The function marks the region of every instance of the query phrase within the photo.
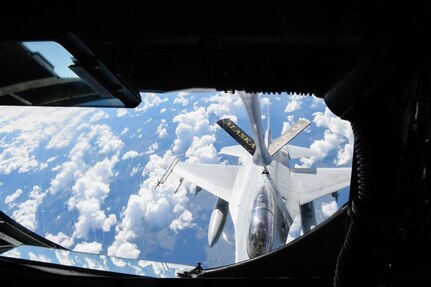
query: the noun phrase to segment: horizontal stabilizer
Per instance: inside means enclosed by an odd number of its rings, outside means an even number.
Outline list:
[[[222,148],[219,153],[221,154],[233,156],[243,158],[250,155],[242,146],[238,145],[233,145],[235,146],[227,146]]]
[[[184,178],[205,190],[212,193],[218,197],[226,201],[229,201],[232,188],[234,185],[235,179],[238,172],[238,166],[233,165],[213,164],[197,164],[182,162],[180,162],[175,165],[172,172],[180,177]]]
[[[297,191],[299,195],[299,200],[301,205],[305,204],[323,196],[327,195],[346,187],[350,186],[351,168],[292,168],[290,173],[291,185],[291,189]]]
[[[316,156],[319,154],[315,151],[311,150],[312,149],[296,146],[290,145],[286,145],[280,150],[284,153],[288,154],[290,159],[294,159],[310,157]]]
[[[243,147],[252,155],[254,154],[256,149],[256,145],[253,139],[246,133],[237,125],[232,121],[228,118],[224,118],[216,122],[222,128],[230,135]]]
[[[289,142],[302,131],[311,124],[308,120],[301,119],[291,127],[282,135],[278,138],[271,142],[270,147],[269,145],[268,151],[271,156],[273,155]]]

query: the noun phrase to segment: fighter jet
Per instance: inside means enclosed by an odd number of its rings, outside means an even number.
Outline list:
[[[296,216],[300,214],[303,231],[307,233],[315,224],[315,219],[312,201],[318,198],[335,192],[350,185],[351,168],[295,168],[289,166],[289,160],[316,155],[311,149],[287,144],[309,125],[309,121],[301,119],[277,139],[272,141],[269,118],[265,136],[263,132],[259,95],[240,92],[240,96],[246,109],[253,134],[253,139],[231,120],[227,118],[221,119],[217,123],[239,143],[239,145],[223,147],[219,153],[240,158],[240,164],[236,165],[218,164],[198,164],[176,161],[172,168],[173,173],[186,180],[215,195],[217,199],[210,219],[208,231],[208,243],[210,247],[216,243],[223,230],[228,214],[230,214],[233,223],[235,243],[235,261],[239,262],[260,256],[286,244],[289,230]]]

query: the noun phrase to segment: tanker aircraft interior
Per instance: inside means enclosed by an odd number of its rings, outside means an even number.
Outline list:
[[[400,3],[389,1],[297,1],[285,3],[274,2],[238,5],[223,1],[200,1],[196,3],[130,1],[77,1],[72,2],[32,2],[16,1],[9,3],[0,20],[0,105],[53,106],[136,107],[140,102],[139,92],[155,92],[164,93],[188,89],[212,89],[229,92],[244,91],[248,94],[294,92],[314,95],[322,99],[334,114],[351,123],[354,135],[354,156],[351,174],[349,201],[328,220],[292,243],[252,259],[221,267],[204,269],[200,266],[162,266],[173,277],[158,278],[149,273],[138,276],[112,270],[97,271],[48,263],[42,263],[1,255],[16,250],[24,254],[28,246],[48,256],[50,252],[72,252],[24,228],[4,214],[0,212],[0,275],[16,284],[31,284],[76,286],[140,286],[147,284],[158,286],[218,286],[225,283],[271,283],[295,286],[430,286],[431,226],[430,146],[431,128],[431,64],[430,53],[431,1]],[[81,79],[60,79],[35,55],[27,57],[20,42],[55,41],[69,51],[75,59],[71,68]],[[145,262],[154,266],[161,263]]]

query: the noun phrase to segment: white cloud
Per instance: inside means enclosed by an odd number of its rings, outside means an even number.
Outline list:
[[[7,143],[4,142],[0,143],[3,151],[0,154],[0,172],[6,174],[16,170],[22,173],[28,172],[35,169],[40,165],[34,155],[35,151],[41,147],[48,149],[65,147],[69,145],[76,134],[80,130],[89,123],[82,120],[92,113],[93,109],[60,109],[44,107],[0,107],[0,112],[2,115],[2,120],[0,124],[0,134],[6,135],[9,134],[11,138]]]
[[[55,243],[59,244],[59,245],[68,249],[74,244],[73,238],[68,236],[62,232],[60,232],[56,234],[58,235],[54,235],[50,233],[46,233],[45,236],[45,238]]]
[[[59,249],[54,250],[56,258],[60,264],[68,266],[75,266],[77,263],[76,264],[75,259],[73,256],[72,257],[70,252]]]
[[[127,127],[125,128],[124,128],[122,132],[119,134],[123,135],[126,134],[129,130],[129,128]]]
[[[325,103],[323,99],[315,96],[316,95],[311,95],[312,102],[310,106],[310,108],[317,109],[322,108],[322,110],[325,106]]]
[[[116,224],[117,224],[117,219],[115,214],[111,214],[106,218],[105,218],[102,226],[102,230],[105,232],[109,232],[112,226]]]
[[[114,256],[133,259],[137,259],[139,257],[140,251],[135,244],[125,241],[121,242],[116,236],[114,243],[108,248],[108,255],[110,256]]]
[[[301,108],[300,102],[296,101],[291,101],[293,102],[289,102],[286,107],[285,112],[292,112],[297,110]]]
[[[142,184],[138,194],[130,195],[127,205],[122,214],[122,219],[116,229],[117,233],[114,242],[108,249],[109,254],[122,257],[136,258],[139,254],[137,247],[133,242],[136,238],[139,238],[142,252],[147,252],[157,246],[164,248],[171,249],[175,247],[176,236],[174,230],[178,230],[192,227],[193,225],[191,214],[187,207],[188,199],[185,195],[186,190],[182,189],[175,194],[174,191],[178,183],[178,178],[172,174],[165,183],[154,190],[157,181],[163,174],[168,166],[174,158],[171,151],[167,151],[162,158],[155,154],[151,154],[143,173],[147,178]]]
[[[0,172],[4,173],[5,175],[9,174],[13,171],[18,170],[19,173],[24,173],[29,171],[32,169],[37,167],[38,163],[35,159],[33,155],[30,155],[31,153],[36,147],[27,146],[23,143],[21,143],[20,146],[11,146],[5,147],[3,151],[0,155]]]
[[[179,230],[184,230],[182,229],[188,228],[192,225],[193,217],[192,213],[189,210],[185,210],[182,214],[171,222],[169,226],[170,228],[171,229],[176,232]]]
[[[109,126],[105,125],[95,125],[91,127],[91,130],[89,134],[90,138],[94,136],[97,136],[97,143],[99,146],[99,152],[100,154],[104,154],[114,152],[116,152],[124,146],[124,144],[118,136],[114,135],[114,134]]]
[[[174,142],[173,152],[179,152],[183,150],[190,145],[193,139],[194,135],[210,133],[210,126],[208,118],[205,109],[202,107],[194,111],[177,115],[173,120],[174,123],[178,123],[177,127],[175,131],[177,137]]]
[[[199,163],[217,163],[219,160],[217,156],[217,152],[213,144],[215,141],[215,135],[205,135],[201,137],[193,137],[192,143],[185,153],[188,158],[188,162]]]
[[[48,257],[44,254],[36,254],[32,252],[29,252],[28,255],[30,260],[40,262],[52,263],[51,258]]]
[[[117,108],[117,112],[116,116],[119,117],[119,118],[124,116],[128,113],[127,109],[123,108],[119,108],[118,110]]]
[[[133,150],[129,150],[131,151],[128,151],[123,155],[121,159],[124,160],[131,159],[129,158],[134,158],[139,156],[139,153]]]
[[[301,219],[300,215],[301,214],[297,215],[292,224],[289,230],[288,236],[286,242],[287,243],[288,243],[299,237],[303,234],[302,232]]]
[[[45,162],[46,163],[41,163],[39,166],[39,170],[42,170],[47,168],[48,166],[49,165]]]
[[[48,129],[49,129],[55,126],[56,131],[52,131],[51,134],[50,140],[46,146],[46,149],[58,149],[66,147],[70,145],[72,141],[76,136],[77,132],[80,132],[84,127],[88,127],[89,123],[87,123],[82,119],[87,114],[83,113],[77,116],[73,114],[70,115],[70,118],[61,122],[57,125],[52,125],[49,123],[46,124]],[[99,112],[94,114],[90,120],[90,122],[94,122],[100,120],[104,118],[106,114],[103,112]]]
[[[22,190],[21,189],[17,189],[14,193],[7,196],[6,197],[4,202],[7,204],[11,203],[17,199],[22,193]]]
[[[72,188],[72,196],[68,202],[69,209],[76,208],[79,213],[73,236],[79,238],[87,238],[88,234],[91,229],[103,229],[103,231],[109,231],[111,225],[116,223],[115,215],[106,216],[105,212],[101,208],[101,204],[107,196],[110,190],[109,184],[110,180],[113,176],[113,169],[118,160],[116,156],[114,156],[110,159],[106,158],[102,161],[98,162],[92,167],[87,170],[75,183]]]
[[[148,149],[145,153],[146,154],[152,154],[157,150],[158,150],[159,147],[157,142],[156,142],[152,144],[151,144]]]
[[[189,104],[189,100],[187,98],[190,94],[191,93],[183,92],[179,92],[175,98],[173,102],[175,104],[182,104],[180,105],[185,106]]]
[[[94,241],[95,242],[83,242],[79,243],[75,246],[73,250],[75,251],[88,253],[99,254],[102,250],[102,244],[98,242]]]
[[[294,93],[293,94],[289,94],[288,99],[289,97],[289,101],[284,111],[287,112],[292,112],[297,110],[301,108],[303,98],[305,97],[298,94]]]
[[[348,143],[350,144],[345,144],[344,147],[339,150],[337,154],[336,164],[339,166],[340,165],[344,165],[348,163],[352,160],[353,156],[353,148],[352,144]]]
[[[348,163],[351,161],[353,153],[353,134],[350,123],[337,117],[326,107],[324,113],[319,112],[315,113],[313,121],[317,127],[325,127],[324,138],[319,140],[315,140],[310,146],[311,149],[317,152],[318,156],[301,159],[303,166],[311,166],[316,162],[322,160],[333,150],[338,150],[338,153],[334,163],[338,165],[343,165]]]
[[[322,213],[325,218],[329,217],[330,216],[336,212],[338,208],[337,204],[335,200],[333,200],[329,202],[323,202],[321,206]]]
[[[156,107],[162,103],[165,102],[169,101],[168,100],[166,97],[162,99],[161,97],[154,93],[141,93],[142,101],[140,105],[136,108],[134,109],[137,111],[145,111],[151,108]]]
[[[134,166],[132,169],[132,170],[129,175],[132,177],[136,175],[136,173],[137,175],[140,169],[140,166]]]
[[[37,222],[36,215],[38,207],[46,194],[46,192],[42,192],[39,186],[33,186],[32,190],[28,196],[29,199],[22,203],[18,205],[18,209],[12,213],[12,217],[19,223],[32,231],[35,231],[37,227]]]
[[[206,100],[209,104],[206,110],[207,114],[214,114],[220,118],[229,118],[235,122],[238,116],[242,116],[241,117],[245,115],[245,110],[241,99],[238,93],[233,94],[229,93],[220,92],[215,95],[210,97]]]
[[[82,175],[81,171],[85,170],[87,167],[84,161],[83,162],[83,157],[87,151],[90,147],[88,140],[81,136],[80,139],[70,152],[69,155],[70,160],[65,162],[59,167],[59,171],[51,182],[51,187],[47,190],[53,194],[60,190],[63,190],[71,183]]]
[[[162,138],[166,136],[167,135],[167,131],[166,127],[168,126],[167,121],[164,119],[162,119],[157,129],[158,138]]]

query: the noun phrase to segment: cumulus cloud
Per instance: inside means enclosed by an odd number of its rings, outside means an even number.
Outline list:
[[[285,109],[285,112],[292,112],[297,110],[301,107],[300,102],[296,101],[292,101],[290,102],[289,102]]]
[[[30,260],[39,262],[43,262],[50,263],[52,262],[51,258],[50,258],[43,254],[36,254],[32,252],[29,252],[28,255]]]
[[[288,99],[289,97],[289,101],[284,111],[289,113],[297,110],[301,108],[302,101],[304,97],[304,96],[294,93],[293,94],[289,94]]]
[[[82,175],[81,171],[87,168],[86,164],[83,159],[85,153],[89,150],[90,146],[89,142],[85,138],[81,137],[81,139],[72,149],[69,154],[70,161],[66,161],[60,166],[56,167],[53,171],[59,171],[51,182],[51,184],[48,191],[53,194],[60,190],[64,190],[67,186],[77,179]]]
[[[135,259],[139,258],[140,250],[138,249],[136,244],[128,242],[129,241],[121,241],[116,235],[114,243],[108,248],[108,255],[111,256],[115,256],[125,258]]]
[[[48,190],[53,193],[67,188],[71,195],[67,203],[70,209],[77,214],[73,234],[68,236],[60,232],[55,235],[47,233],[47,237],[65,247],[71,247],[78,239],[85,240],[75,246],[75,250],[91,250],[99,252],[104,248],[100,242],[87,242],[90,234],[97,230],[106,232],[115,228],[115,241],[102,244],[108,246],[108,254],[128,258],[136,258],[160,247],[163,253],[174,249],[178,239],[178,234],[189,228],[201,229],[195,225],[200,218],[201,195],[198,203],[189,201],[190,183],[184,181],[182,188],[174,194],[180,178],[172,174],[166,183],[153,190],[175,155],[190,162],[203,163],[219,163],[215,145],[215,134],[219,129],[214,120],[224,117],[229,117],[234,120],[245,118],[245,110],[237,94],[213,93],[208,96],[195,100],[190,95],[179,94],[176,98],[181,107],[176,110],[180,113],[171,120],[170,115],[173,109],[162,106],[167,120],[162,120],[158,126],[155,122],[153,134],[172,137],[173,146],[166,149],[166,145],[157,142],[145,144],[123,153],[124,144],[109,126],[95,123],[99,120],[106,118],[108,114],[83,113],[75,123],[64,121],[63,125],[72,125],[69,129],[73,134],[70,139],[64,134],[51,141],[44,137],[36,138],[24,148],[19,157],[25,158],[26,164],[22,163],[10,168],[10,172],[21,169],[29,171],[43,166],[36,157],[31,158],[36,148],[41,146],[41,142],[51,143],[50,149],[58,149],[67,146],[66,159],[62,164],[57,158],[57,167],[50,170],[55,172]],[[103,207],[111,191],[110,183],[116,176],[115,166],[120,165],[118,158],[126,160],[140,155],[149,161],[145,164],[135,166],[129,171],[132,176],[142,171],[142,180],[138,192],[130,195],[120,214],[116,215]],[[328,131],[315,148],[324,151],[327,143],[327,153],[331,152],[331,143],[336,148],[340,148],[337,164],[347,163],[351,157],[348,137],[341,135],[345,130],[325,113],[315,114],[314,122],[316,126],[325,127]],[[137,112],[157,107],[168,100],[162,96],[152,94],[144,94],[142,103]],[[280,106],[281,110],[294,111],[301,106],[300,98],[291,97],[289,102]],[[43,135],[52,135],[61,132],[61,123],[57,126],[53,122],[53,127],[45,128]],[[140,129],[129,138],[145,138],[147,129]],[[328,204],[318,209],[324,214],[332,212],[332,205]],[[289,115],[282,129],[287,129],[293,122],[295,116]],[[17,160],[18,151],[10,149],[5,155]],[[167,124],[175,131],[174,135],[165,135]],[[113,113],[114,117],[122,117],[126,114],[121,109]],[[262,97],[262,108],[268,103],[268,97]],[[6,171],[7,164],[2,165],[0,158],[0,171]],[[120,134],[131,133],[126,127]],[[142,121],[142,125],[149,124],[151,117],[146,121]],[[6,148],[22,148],[17,144]],[[9,124],[5,130],[15,130]],[[89,119],[96,121],[90,126]],[[226,252],[232,252],[232,243],[230,249]],[[227,240],[220,240],[228,245]],[[199,108],[196,103],[204,105]],[[0,141],[3,148],[5,143]],[[43,159],[44,164],[49,162]],[[157,122],[159,118],[153,117]],[[154,153],[159,150],[159,155]]]
[[[76,244],[76,246],[72,249],[75,251],[89,253],[99,254],[102,250],[102,244],[98,242],[94,241],[95,242],[83,242]]]
[[[322,213],[325,218],[329,217],[330,216],[336,212],[338,208],[337,204],[335,200],[334,200],[327,202],[323,202],[321,206]]]
[[[120,159],[124,160],[131,159],[129,158],[134,158],[139,156],[139,153],[137,151],[131,150],[127,152],[122,156],[122,158]]]
[[[167,135],[167,131],[166,127],[168,126],[167,121],[164,119],[162,119],[158,127],[157,126],[157,130],[158,138],[162,138],[166,136]]]
[[[117,112],[116,116],[118,117],[122,117],[125,116],[128,112],[127,113],[127,109],[123,108],[119,108],[118,110],[117,108]]]
[[[190,227],[193,220],[193,216],[191,212],[189,210],[185,210],[182,214],[171,222],[169,226],[170,229],[176,232],[179,230],[182,230],[186,228]]]
[[[76,238],[86,239],[90,230],[101,230],[108,233],[117,223],[117,216],[106,212],[103,208],[103,204],[110,190],[110,181],[115,175],[114,167],[124,143],[112,131],[110,127],[96,122],[108,118],[107,113],[93,109],[44,109],[34,108],[30,110],[20,108],[16,109],[8,107],[4,111],[0,125],[0,134],[9,136],[9,141],[0,141],[1,148],[0,157],[0,172],[8,174],[14,171],[25,172],[36,169],[46,168],[50,162],[57,160],[59,156],[51,156],[40,165],[36,156],[38,149],[58,150],[67,147],[70,153],[65,155],[68,159],[52,168],[53,176],[48,191],[54,194],[59,191],[69,190],[72,195],[67,202],[70,209],[75,209],[79,212],[74,227],[73,235],[69,236],[61,232],[56,234],[46,233],[47,238],[68,248],[73,245]],[[38,225],[37,218],[37,211],[46,194],[38,186],[34,186],[32,191],[27,194],[27,200],[18,205],[12,213],[14,219],[31,230],[36,231]],[[4,199],[9,204],[15,202],[19,195],[25,193],[21,190]],[[163,101],[159,97],[154,97],[147,102],[147,107],[154,106]],[[106,157],[100,160],[93,154],[98,153]],[[136,156],[134,152],[125,154],[125,158]],[[89,155],[92,159],[91,165],[87,162]],[[127,127],[122,134],[128,132]],[[97,250],[97,246],[93,246],[93,250]],[[122,116],[121,112],[116,116]]]
[[[187,106],[189,103],[187,96],[191,94],[187,92],[179,92],[175,98],[173,102],[175,104],[181,104],[183,106]]]
[[[97,143],[99,146],[99,153],[104,154],[108,153],[115,152],[123,147],[124,144],[119,137],[114,134],[109,126],[105,125],[95,125],[91,127],[91,131],[89,134],[90,137],[93,137],[93,135],[97,136]]]
[[[134,109],[137,111],[146,111],[151,108],[156,107],[162,103],[165,102],[169,101],[168,100],[166,97],[162,99],[160,96],[154,93],[141,93],[142,102],[141,103],[137,108]]]
[[[187,150],[185,154],[188,159],[188,162],[197,163],[217,163],[218,161],[217,152],[213,144],[216,140],[214,135],[205,135],[201,137],[193,137],[192,144]]]
[[[315,140],[310,146],[311,149],[315,151],[318,155],[314,157],[301,159],[303,166],[312,166],[313,164],[326,158],[329,153],[334,150],[338,150],[337,158],[333,161],[337,165],[344,165],[348,163],[352,160],[353,150],[353,134],[350,123],[337,117],[327,107],[324,112],[315,112],[313,121],[317,127],[322,127],[326,128],[324,132],[324,139]]]
[[[2,120],[0,124],[0,134],[5,135],[10,135],[10,140],[7,142],[0,142],[2,150],[0,154],[0,173],[7,175],[14,171],[25,173],[39,168],[39,163],[34,154],[38,148],[55,149],[66,147],[70,145],[76,133],[84,127],[89,125],[88,121],[82,120],[92,114],[93,109],[59,109],[44,107],[30,107],[1,107]]]
[[[238,93],[232,94],[222,92],[208,98],[207,101],[209,104],[206,110],[208,115],[210,114],[214,114],[220,118],[229,118],[236,122],[237,115],[241,116],[245,116],[245,110],[241,99]]]
[[[209,134],[215,130],[215,127],[211,126],[209,122],[207,114],[205,108],[202,107],[197,110],[177,115],[173,120],[173,122],[178,124],[175,131],[177,137],[174,142],[173,152],[179,152],[185,149],[185,147],[190,146],[195,135]]]
[[[76,132],[79,132],[82,128],[88,127],[89,123],[85,123],[85,121],[83,121],[83,117],[88,114],[82,113],[77,117],[73,114],[66,120],[58,123],[58,126],[46,123],[47,129],[53,129],[54,126],[56,130],[49,133],[52,134],[51,138],[46,146],[47,149],[58,149],[69,146],[72,142],[72,141],[76,136]],[[91,116],[90,122],[94,122],[102,119],[107,115],[103,112],[98,112]]]
[[[117,156],[113,156],[111,159],[105,158],[105,160],[98,162],[92,167],[87,170],[75,183],[72,188],[72,196],[68,202],[69,209],[76,208],[79,213],[73,236],[79,238],[87,238],[88,234],[91,229],[101,229],[104,231],[109,231],[112,225],[116,224],[116,219],[114,214],[107,216],[100,206],[110,191],[109,181],[113,176],[113,169],[118,160]]]
[[[159,147],[157,142],[156,142],[152,144],[151,144],[148,149],[145,153],[146,154],[152,154],[156,151],[157,151]]]
[[[55,235],[48,233],[45,234],[45,238],[55,243],[59,244],[59,245],[68,249],[74,244],[74,242],[73,238],[68,236],[62,232],[60,232]]]
[[[353,157],[353,145],[349,143],[347,144],[346,144],[339,150],[337,154],[336,165],[338,166],[345,165],[351,161]]]
[[[140,256],[140,251],[135,243],[130,242],[136,238],[136,234],[132,229],[127,227],[128,222],[124,220],[130,221],[134,218],[126,215],[125,214],[125,218],[122,222],[118,229],[119,229],[115,237],[115,239],[111,246],[109,246],[108,251],[108,256],[115,256],[119,257],[136,259]],[[129,202],[126,211],[129,209],[128,213],[132,207],[133,209],[133,203],[130,201],[137,197],[136,195],[132,195],[129,199]]]
[[[121,257],[136,258],[140,253],[136,245],[132,242],[138,237],[144,246],[143,250],[147,251],[152,249],[156,246],[167,248],[173,248],[175,241],[175,232],[181,228],[187,228],[192,226],[192,217],[188,216],[190,212],[187,208],[188,199],[185,195],[185,188],[174,195],[174,191],[178,183],[178,178],[174,175],[170,176],[167,181],[156,190],[154,188],[168,166],[173,161],[174,157],[171,151],[167,151],[162,157],[155,154],[150,155],[148,163],[144,168],[143,174],[147,178],[142,184],[138,194],[134,194],[130,196],[126,207],[122,214],[122,220],[117,226],[115,239],[114,243],[107,249],[109,254]]]
[[[7,196],[6,197],[4,202],[7,204],[9,204],[16,200],[22,193],[22,190],[21,189],[17,189],[15,192]]]
[[[19,223],[32,231],[35,231],[37,227],[37,220],[36,215],[38,207],[42,201],[46,194],[46,193],[41,190],[39,186],[33,186],[32,191],[28,195],[29,199],[18,205],[18,208],[12,214],[12,218],[16,220]]]

